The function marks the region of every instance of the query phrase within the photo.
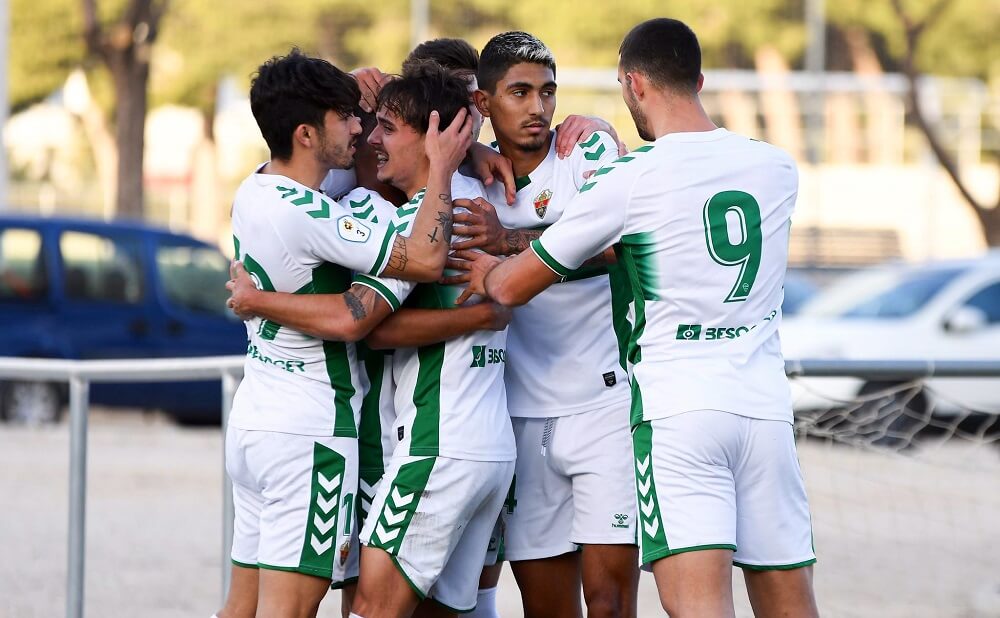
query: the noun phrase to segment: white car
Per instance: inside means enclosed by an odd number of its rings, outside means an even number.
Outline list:
[[[1000,360],[1000,252],[992,252],[978,259],[933,262],[918,265],[892,264],[847,275],[810,299],[795,316],[784,319],[780,331],[785,359],[902,360]],[[897,405],[905,399],[908,406],[920,413],[927,410],[936,418],[952,418],[974,412],[1000,415],[1000,378],[934,378],[926,380],[927,389],[901,391],[898,384],[849,378],[798,378],[791,381],[796,412],[836,407],[837,402],[846,402],[878,392],[887,392],[883,405],[894,397]]]

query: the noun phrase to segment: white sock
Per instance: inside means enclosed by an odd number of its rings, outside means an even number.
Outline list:
[[[497,586],[492,588],[482,589],[478,590],[476,607],[472,612],[465,614],[463,618],[500,618],[496,605]]]

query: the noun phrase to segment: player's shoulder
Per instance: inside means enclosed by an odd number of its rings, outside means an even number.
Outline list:
[[[339,201],[339,205],[353,216],[359,219],[379,223],[382,218],[390,219],[396,211],[396,206],[384,198],[377,192],[364,187],[356,187],[342,197]]]
[[[588,177],[587,182],[580,187],[579,192],[583,193],[601,184],[626,184],[631,182],[651,168],[656,170],[659,166],[655,162],[657,155],[657,145],[653,143],[644,145],[633,150],[622,156],[617,157],[604,164]]]
[[[457,172],[452,175],[451,183],[452,199],[474,199],[478,197],[486,197],[486,190],[482,182],[476,178],[472,177]]]

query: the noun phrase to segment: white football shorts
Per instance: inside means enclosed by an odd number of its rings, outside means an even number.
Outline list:
[[[343,581],[351,548],[350,539],[355,522],[354,503],[357,485],[357,440],[352,438],[308,436],[275,432],[246,430],[228,427],[226,439],[226,469],[232,481],[235,512],[234,534],[231,558],[236,566],[292,571],[330,579],[335,583]]]
[[[504,558],[510,561],[531,560],[551,557],[574,551],[582,544],[636,544],[636,515],[634,473],[632,468],[628,405],[617,404],[603,409],[554,418],[512,418],[518,452],[512,496],[505,504],[502,514],[504,521]]]
[[[470,612],[476,605],[479,578],[501,507],[507,495],[514,469],[514,462],[471,461],[439,457],[398,456],[393,458],[378,488],[372,507],[361,534],[361,543],[387,552],[420,598],[432,598],[453,612]]]
[[[711,549],[733,549],[735,566],[759,570],[791,569],[815,563],[809,507],[796,454],[792,424],[782,421],[757,419],[714,410],[699,410],[641,423],[633,429],[635,479],[639,509],[641,562],[647,565],[659,559],[684,552]]]

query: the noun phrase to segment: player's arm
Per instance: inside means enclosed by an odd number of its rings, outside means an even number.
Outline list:
[[[457,307],[453,309],[430,309],[404,308],[394,313],[379,324],[366,338],[366,343],[373,349],[386,349],[423,346],[438,343],[480,330],[502,331],[510,321],[510,310],[496,303],[490,302],[483,302],[473,305]]]
[[[523,305],[552,284],[560,280],[561,276],[548,267],[531,250],[506,259],[475,251],[456,251],[453,256],[461,261],[461,266],[455,265],[468,272],[469,284],[463,294],[455,301],[458,305],[474,294],[487,295],[502,306],[514,307]]]
[[[549,286],[564,277],[569,276],[594,254],[604,251],[620,238],[625,229],[626,211],[638,175],[626,171],[610,169],[575,196],[563,216],[530,244],[530,249],[508,259],[504,259],[474,251],[455,251],[449,266],[467,271],[470,280],[465,292],[456,301],[456,305],[472,294],[484,295],[505,306],[521,306]]]
[[[312,294],[304,295],[279,292],[267,292],[258,290],[241,264],[236,261],[231,270],[232,278],[226,285],[231,295],[226,305],[238,316],[244,320],[254,317],[270,320],[306,334],[325,340],[354,342],[362,339],[393,311],[391,305],[370,287],[360,284],[355,284],[341,294]]]
[[[461,109],[447,129],[438,133],[439,115],[436,111],[431,113],[425,140],[425,150],[430,162],[430,168],[424,201],[415,218],[412,231],[409,237],[395,236],[387,265],[378,276],[423,282],[433,282],[441,277],[447,257],[452,233],[453,206],[451,196],[451,179],[471,144],[471,120],[466,109]]]

